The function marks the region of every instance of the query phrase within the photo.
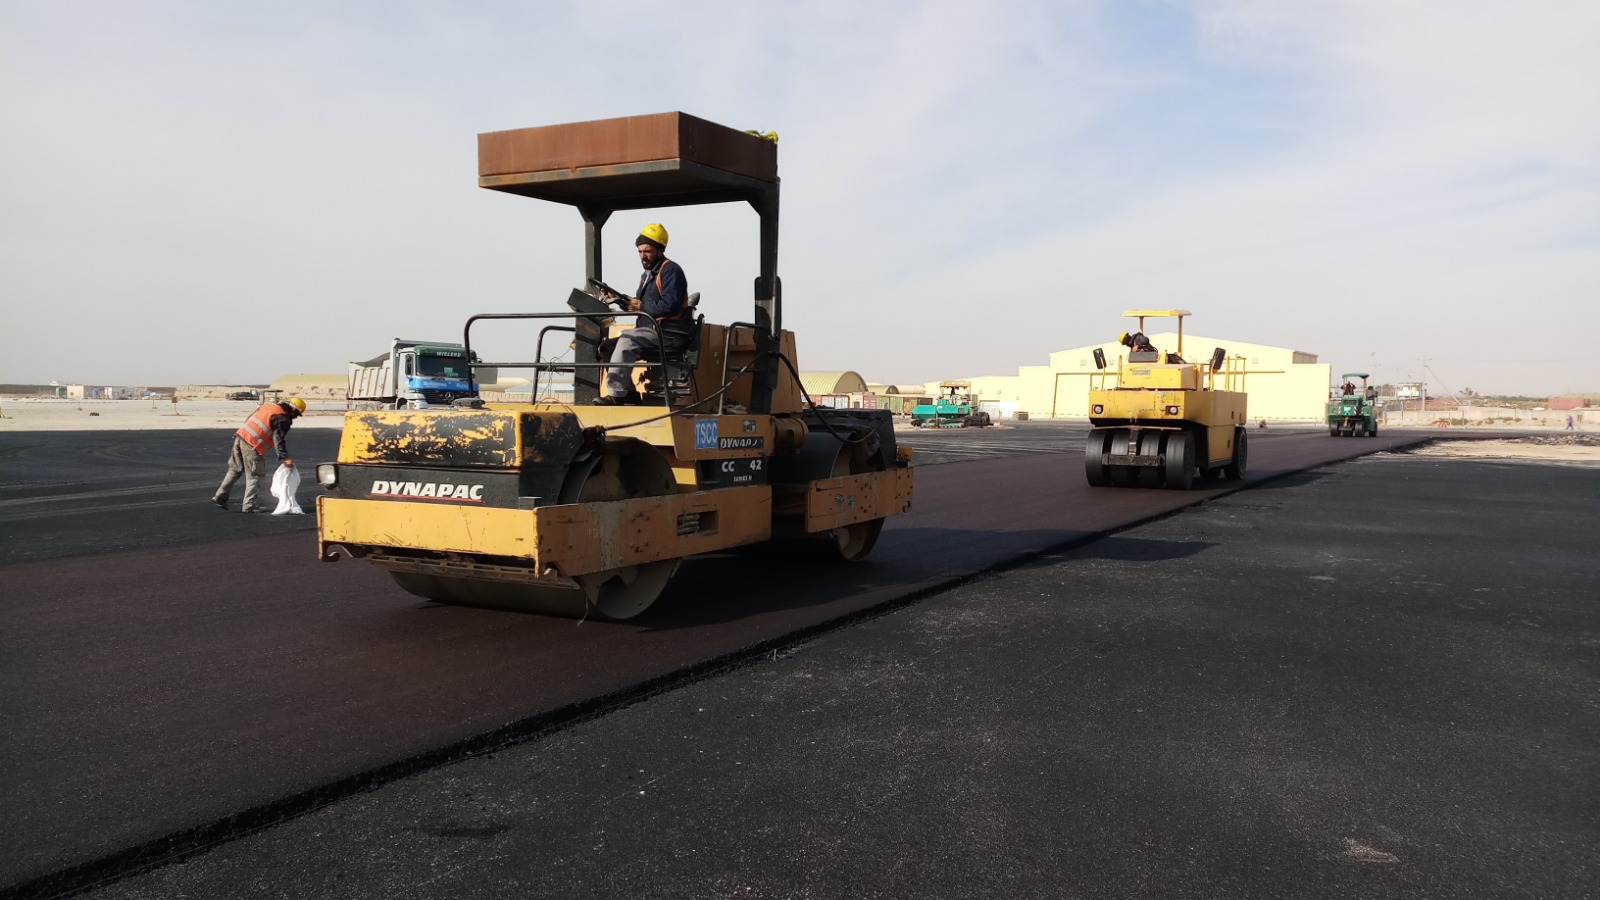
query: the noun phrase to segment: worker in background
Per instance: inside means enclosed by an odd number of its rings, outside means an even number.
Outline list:
[[[1123,332],[1118,340],[1121,344],[1128,347],[1133,352],[1157,352],[1156,349],[1142,332]]]
[[[1345,396],[1352,396],[1355,392],[1355,385],[1349,381],[1345,381],[1341,387],[1342,393]]]
[[[655,329],[646,324],[621,332],[610,351],[604,395],[596,400],[597,405],[637,404],[641,399],[631,379],[633,366],[643,359],[645,351],[663,354],[681,351],[690,344],[693,324],[687,304],[687,282],[682,267],[664,256],[669,237],[667,231],[659,222],[645,225],[635,242],[643,270],[636,296],[626,299],[626,308],[632,312],[643,312],[653,317],[660,326],[659,340]]]
[[[225,475],[211,502],[226,511],[231,488],[242,474],[246,480],[242,508],[243,513],[271,513],[271,508],[257,505],[258,486],[265,473],[266,454],[272,450],[284,466],[293,466],[286,443],[286,438],[294,420],[304,413],[307,404],[299,397],[292,397],[284,401],[264,404],[255,410],[236,432]]]
[[[1119,342],[1130,349],[1130,352],[1159,352],[1142,332],[1123,332],[1119,338]],[[1176,354],[1166,354],[1165,361],[1171,363],[1184,363],[1183,359]]]

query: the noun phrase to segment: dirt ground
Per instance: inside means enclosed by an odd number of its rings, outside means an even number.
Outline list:
[[[1496,440],[1439,440],[1411,451],[1413,455],[1455,458],[1562,461],[1600,464],[1600,435],[1574,432]]]
[[[48,399],[0,399],[0,433],[38,431],[92,431],[209,429],[220,427],[237,428],[258,405],[256,401],[182,400],[175,405],[169,401],[133,400],[99,400],[83,401]],[[295,423],[295,428],[342,428],[344,402],[309,401],[307,413]]]

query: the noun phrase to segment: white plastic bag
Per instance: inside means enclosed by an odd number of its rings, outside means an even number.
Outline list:
[[[278,499],[278,504],[272,515],[304,514],[295,497],[300,481],[297,467],[280,465],[274,473],[271,486],[271,494]]]

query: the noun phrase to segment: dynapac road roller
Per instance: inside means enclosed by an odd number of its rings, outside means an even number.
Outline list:
[[[343,553],[380,565],[407,591],[432,600],[580,617],[626,620],[653,604],[685,557],[783,537],[824,540],[847,561],[869,554],[888,516],[908,511],[913,493],[909,448],[898,448],[888,411],[819,409],[808,401],[798,378],[794,335],[781,326],[781,283],[777,273],[779,189],[775,135],[735,131],[679,112],[480,134],[479,183],[483,188],[574,206],[585,223],[586,285],[572,292],[565,311],[476,315],[467,320],[462,343],[473,360],[474,327],[500,327],[507,318],[543,324],[537,345],[517,361],[472,363],[474,369],[532,369],[534,403],[505,403],[463,397],[448,409],[347,412],[337,462],[317,467],[319,552],[329,562]],[[661,327],[649,315],[608,307],[602,274],[601,231],[614,211],[744,201],[759,215],[760,242],[752,321],[717,325],[697,315],[687,347],[645,361],[630,375],[643,389],[642,405],[594,405],[604,369],[600,343],[619,327]],[[571,379],[572,403],[542,402],[562,373]]]
[[[1093,351],[1100,381],[1089,393],[1091,430],[1085,448],[1085,472],[1089,484],[1095,486],[1190,488],[1196,476],[1219,472],[1232,481],[1243,477],[1247,461],[1245,372],[1242,358],[1229,358],[1224,348],[1217,348],[1207,363],[1187,363],[1182,357],[1183,318],[1192,314],[1186,310],[1132,310],[1123,314],[1138,319],[1138,331],[1124,334],[1121,342],[1129,348],[1125,358],[1118,356],[1115,387],[1106,388],[1107,364],[1103,349]],[[1143,335],[1146,317],[1178,319],[1176,350],[1168,354],[1152,346]]]

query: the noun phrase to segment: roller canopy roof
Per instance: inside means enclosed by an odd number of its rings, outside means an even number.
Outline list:
[[[752,199],[776,191],[777,179],[776,145],[769,140],[678,112],[663,113],[479,134],[479,182],[482,187],[565,204],[615,210],[660,207]]]

